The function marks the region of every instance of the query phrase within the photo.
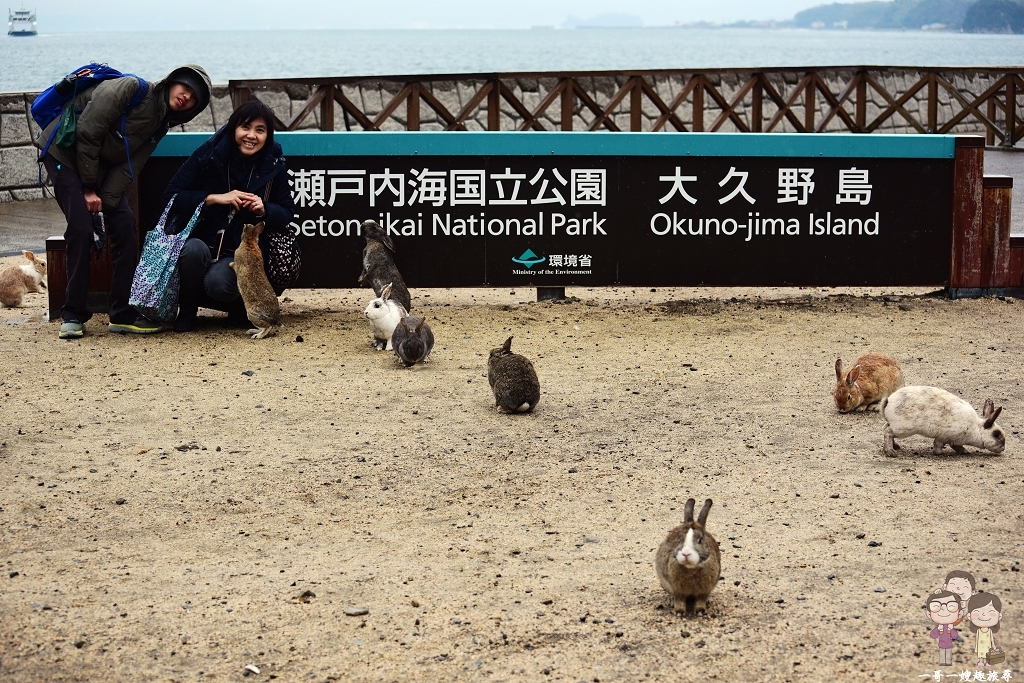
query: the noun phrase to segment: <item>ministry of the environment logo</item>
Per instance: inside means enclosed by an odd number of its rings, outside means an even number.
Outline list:
[[[529,269],[538,264],[543,263],[547,260],[546,257],[538,257],[531,249],[527,249],[523,254],[518,257],[513,257],[511,261],[522,265]]]

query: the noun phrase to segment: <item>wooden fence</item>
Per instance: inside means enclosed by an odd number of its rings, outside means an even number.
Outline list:
[[[318,78],[231,81],[229,87],[234,106],[272,90],[286,90],[299,103],[274,123],[280,131],[305,128],[359,130],[562,130],[738,132],[852,132],[982,133],[989,145],[1014,146],[1024,135],[1024,67],[988,68],[824,67],[820,68],[724,69],[701,71],[561,72]]]

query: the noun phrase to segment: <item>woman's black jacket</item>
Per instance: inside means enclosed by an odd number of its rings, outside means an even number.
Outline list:
[[[234,252],[240,242],[242,226],[247,223],[265,222],[265,230],[260,242],[264,250],[266,234],[289,231],[288,223],[293,219],[294,205],[289,186],[286,163],[280,145],[276,142],[260,151],[253,160],[246,159],[237,150],[231,132],[223,128],[197,148],[172,178],[164,193],[162,201],[164,206],[177,194],[167,222],[174,222],[183,228],[197,207],[210,194],[221,194],[235,189],[259,195],[264,200],[265,216],[259,217],[244,209],[236,212],[228,225],[230,205],[205,205],[190,236],[204,240],[216,252],[220,238],[217,231],[227,228],[221,254]],[[268,197],[266,193],[268,183],[272,183]]]

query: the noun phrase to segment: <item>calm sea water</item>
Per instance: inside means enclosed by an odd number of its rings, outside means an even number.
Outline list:
[[[217,84],[231,79],[260,78],[574,70],[604,70],[853,65],[926,66],[1004,66],[1024,63],[1024,35],[984,35],[935,32],[895,32],[667,28],[659,29],[358,31],[173,32],[46,34],[28,38],[0,37],[0,91],[35,90],[48,86],[76,66],[94,60],[156,80],[184,62],[203,64]]]

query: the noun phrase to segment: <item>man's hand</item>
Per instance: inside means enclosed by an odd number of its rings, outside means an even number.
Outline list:
[[[102,210],[102,201],[94,190],[85,188],[83,192],[87,210],[92,214],[96,214]]]

